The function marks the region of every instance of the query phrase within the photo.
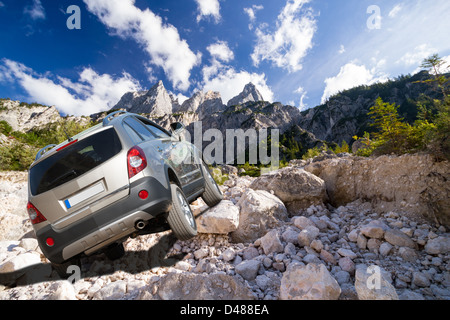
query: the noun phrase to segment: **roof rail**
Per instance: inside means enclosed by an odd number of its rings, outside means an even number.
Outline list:
[[[103,122],[103,126],[104,126],[108,125],[111,120],[116,116],[120,114],[125,114],[129,112],[123,110],[119,110],[107,115],[104,119]]]
[[[47,149],[48,149],[52,148],[56,146],[56,144],[50,144],[39,150],[36,156],[35,161],[39,160],[47,151]]]

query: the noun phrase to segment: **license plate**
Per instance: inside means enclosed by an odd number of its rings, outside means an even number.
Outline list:
[[[67,209],[69,209],[84,201],[97,195],[104,191],[103,183],[99,183],[63,201]]]

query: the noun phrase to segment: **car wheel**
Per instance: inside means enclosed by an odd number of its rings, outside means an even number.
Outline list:
[[[212,207],[216,205],[222,200],[223,200],[223,195],[219,187],[215,181],[207,165],[203,162],[202,167],[203,175],[205,178],[205,190],[201,197],[204,201],[209,207]]]
[[[175,236],[180,240],[189,240],[197,235],[197,227],[195,219],[188,202],[181,189],[175,184],[171,183],[172,202],[172,206],[168,216],[167,220]]]

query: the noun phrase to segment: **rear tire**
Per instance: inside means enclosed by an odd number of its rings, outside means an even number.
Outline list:
[[[171,183],[172,202],[172,206],[168,216],[167,220],[175,236],[180,240],[189,240],[197,235],[197,227],[194,216],[191,210],[188,202],[181,189],[175,184]]]
[[[202,166],[203,175],[205,179],[205,190],[201,197],[204,201],[209,207],[213,207],[219,203],[223,200],[223,195],[217,184],[211,174],[207,165],[206,165],[203,161]]]

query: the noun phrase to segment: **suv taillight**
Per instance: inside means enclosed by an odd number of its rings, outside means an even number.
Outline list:
[[[36,224],[46,221],[46,219],[34,205],[30,202],[28,202],[27,207],[27,211],[29,215],[31,222],[33,225]]]
[[[145,155],[143,151],[140,147],[136,146],[135,146],[128,151],[127,159],[129,178],[131,178],[146,168],[147,164],[147,161]]]

